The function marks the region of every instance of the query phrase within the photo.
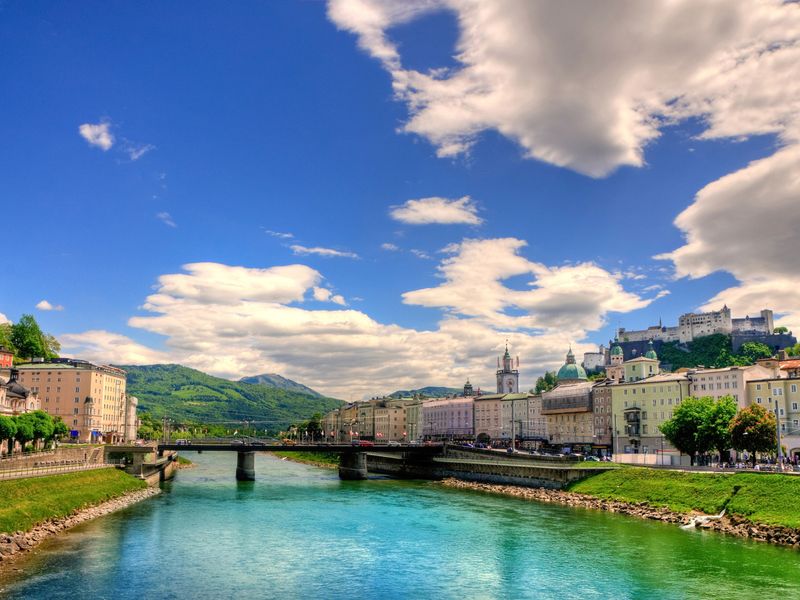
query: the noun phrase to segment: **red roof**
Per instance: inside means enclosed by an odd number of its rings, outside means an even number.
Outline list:
[[[785,370],[800,369],[800,359],[794,359],[790,360],[780,361],[780,369]]]

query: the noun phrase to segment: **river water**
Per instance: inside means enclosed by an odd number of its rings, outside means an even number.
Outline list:
[[[431,482],[411,482],[377,478],[361,482],[339,482],[336,473],[259,454],[256,461],[257,482],[235,482],[235,455],[230,453],[189,454],[198,467],[181,471],[160,496],[83,525],[46,543],[17,566],[23,570],[0,579],[0,597],[41,599],[244,598],[473,598],[759,598],[800,598],[800,552],[623,516],[448,489]]]

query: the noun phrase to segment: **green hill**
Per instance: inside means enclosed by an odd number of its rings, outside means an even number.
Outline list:
[[[323,397],[323,395],[304,385],[275,373],[263,374],[247,377],[242,377],[239,381],[245,383],[265,385],[264,386],[292,391],[317,397]]]
[[[433,398],[449,396],[462,393],[464,389],[458,388],[445,387],[437,386],[428,386],[413,390],[399,390],[392,393],[388,396],[395,397],[410,397],[418,394],[424,396]]]
[[[160,365],[133,366],[117,365],[127,372],[127,391],[139,399],[139,409],[158,418],[165,416],[178,421],[213,423],[243,420],[269,422],[265,427],[283,427],[295,421],[307,419],[316,412],[324,413],[341,405],[339,400],[270,387],[263,385],[232,381],[212,376],[180,365],[164,364]]]

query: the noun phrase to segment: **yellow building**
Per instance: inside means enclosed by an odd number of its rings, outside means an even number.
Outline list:
[[[611,385],[614,438],[613,449],[615,455],[635,454],[664,455],[663,464],[677,464],[679,457],[678,452],[664,438],[659,428],[662,422],[672,418],[674,409],[690,394],[689,388],[690,382],[686,373],[665,373],[639,380],[616,383]]]
[[[406,424],[406,414],[407,406],[415,404],[416,401],[407,399],[387,399],[376,404],[374,408],[374,435],[377,442],[397,441],[402,442],[409,440]]]
[[[70,431],[71,437],[82,442],[102,442],[111,443],[134,440],[136,436],[136,399],[126,395],[126,372],[118,368],[94,364],[87,361],[67,359],[53,359],[49,361],[39,361],[19,365],[19,381],[34,393],[38,393],[42,409],[52,415],[61,417]]]
[[[789,458],[800,458],[800,378],[779,378],[775,377],[766,379],[747,381],[747,395],[749,404],[757,404],[771,412],[777,411],[781,432],[781,445],[785,447]]]

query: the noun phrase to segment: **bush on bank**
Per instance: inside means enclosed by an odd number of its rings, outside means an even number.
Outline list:
[[[106,468],[34,478],[12,480],[0,482],[0,532],[27,531],[48,519],[66,517],[79,509],[106,501],[132,491],[147,488],[146,483],[122,471],[111,468]]]
[[[756,523],[800,528],[800,505],[796,500],[800,495],[800,478],[792,475],[744,473],[729,474],[686,472],[641,468],[627,468],[600,473],[574,483],[567,488],[571,491],[605,499],[636,503],[645,503],[651,506],[662,507],[681,513],[700,511],[707,514],[718,514],[724,509],[730,514],[735,514]]]

